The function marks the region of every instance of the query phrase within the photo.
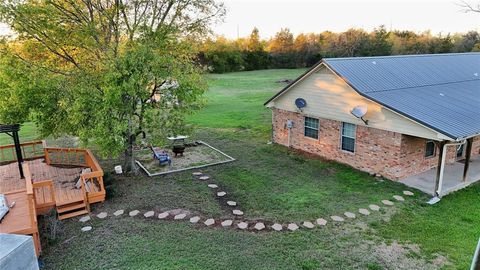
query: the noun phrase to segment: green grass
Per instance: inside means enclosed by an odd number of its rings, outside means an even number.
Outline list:
[[[25,142],[35,140],[39,138],[39,134],[34,124],[30,122],[29,122],[22,125],[20,130],[19,135],[21,142]],[[9,136],[5,134],[0,134],[0,145],[2,145],[13,144],[13,139]]]
[[[284,83],[275,82],[282,79],[293,79],[303,73],[305,69],[286,69],[284,70],[270,70],[239,72],[223,74],[212,74],[208,76],[209,86],[209,90],[206,95],[207,106],[198,113],[189,119],[189,123],[204,127],[213,128],[231,128],[260,129],[265,132],[271,123],[271,112],[262,105],[275,93],[284,87]]]
[[[92,221],[93,231],[86,233],[79,232],[82,225],[74,219],[63,222],[56,238],[43,239],[46,269],[323,269],[435,269],[441,267],[431,261],[439,255],[444,256],[449,263],[445,269],[467,269],[480,232],[480,216],[479,212],[480,184],[470,188],[448,196],[435,206],[426,206],[427,196],[419,194],[403,203],[396,203],[395,207],[336,226],[330,223],[325,227],[291,233],[250,233],[191,225],[187,222],[175,222],[123,217]],[[304,70],[267,70],[207,76],[211,87],[206,96],[207,106],[187,121],[196,126],[194,137],[205,141],[236,158],[236,162],[204,169],[223,190],[227,191],[227,199],[236,200],[248,219],[263,219],[281,222],[311,220],[358,209],[400,193],[406,187],[388,180],[381,181],[347,166],[318,159],[310,159],[277,145],[269,145],[271,120],[270,111],[263,107],[263,103],[284,85],[274,82],[280,79],[294,78]],[[133,177],[111,176],[106,178],[108,200],[104,203],[93,206],[93,212],[106,211],[110,213],[119,209],[161,212],[168,209],[183,208],[205,217],[231,218],[230,212],[219,204],[213,193],[204,182],[195,181],[189,171],[150,178],[143,175]],[[111,171],[117,160],[102,160],[105,171]],[[25,137],[36,135],[35,129],[28,125],[22,131]],[[395,242],[400,243],[402,250],[393,249]]]

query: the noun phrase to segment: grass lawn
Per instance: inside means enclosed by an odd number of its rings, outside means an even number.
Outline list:
[[[480,184],[446,197],[436,206],[425,206],[427,196],[419,193],[414,197],[366,217],[361,217],[338,226],[330,223],[325,227],[289,233],[255,233],[193,225],[188,222],[160,221],[156,219],[111,217],[104,220],[94,219],[91,223],[94,229],[88,233],[80,232],[82,225],[75,219],[61,222],[56,237],[43,238],[44,250],[43,256],[47,269],[319,269],[464,269],[468,267],[480,230],[480,214],[479,210]],[[283,222],[292,221],[299,222],[357,210],[401,192],[405,187],[397,183],[375,179],[367,174],[337,163],[307,158],[278,145],[266,144],[270,138],[270,110],[263,108],[263,103],[284,85],[274,82],[280,79],[293,79],[305,70],[267,70],[216,75],[209,75],[210,91],[206,94],[207,106],[189,119],[189,123],[197,126],[195,138],[206,141],[238,160],[232,163],[204,169],[228,196],[237,202],[249,220],[261,219]],[[156,177],[140,175],[135,177],[109,176],[108,199],[105,203],[93,206],[93,212],[106,211],[110,214],[119,209],[161,212],[165,210],[179,208],[207,217],[220,218],[232,218],[230,211],[219,204],[213,193],[204,182],[194,180],[189,171]],[[115,160],[103,160],[102,164],[106,171],[112,171]],[[43,217],[41,224],[48,221]]]

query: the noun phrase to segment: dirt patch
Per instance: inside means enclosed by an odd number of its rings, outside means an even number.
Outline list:
[[[174,157],[176,156],[172,151],[172,149],[166,148],[163,150],[168,153],[172,161],[171,165],[160,165],[158,160],[154,159],[152,151],[149,148],[136,151],[135,154],[137,160],[149,174],[153,174],[166,173],[183,169],[199,167],[222,162],[231,161],[232,159],[219,151],[204,143],[194,146],[186,146],[183,156]]]

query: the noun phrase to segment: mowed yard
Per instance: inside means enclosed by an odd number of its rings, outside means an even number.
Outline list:
[[[331,269],[465,269],[469,266],[480,231],[480,184],[446,197],[437,205],[428,207],[425,203],[429,197],[414,190],[415,196],[367,216],[358,215],[358,208],[364,208],[373,203],[381,205],[381,201],[407,189],[401,184],[375,178],[344,165],[300,155],[284,147],[270,144],[271,111],[263,107],[263,102],[285,85],[274,82],[281,79],[293,79],[305,70],[266,70],[215,75],[208,76],[210,88],[206,96],[206,107],[188,119],[195,128],[194,138],[203,140],[236,158],[235,162],[202,170],[227,193],[229,198],[237,201],[249,220],[263,220],[281,223],[311,221],[321,217],[330,221],[327,225],[310,230],[302,229],[295,232],[251,232],[194,225],[187,222],[163,221],[153,218],[110,217],[104,220],[94,218],[90,223],[94,229],[89,232],[80,232],[82,225],[76,218],[59,223],[55,236],[44,232],[43,257],[46,269]],[[217,219],[232,217],[230,211],[220,204],[206,184],[193,178],[190,171],[151,178],[142,175],[130,177],[109,175],[108,201],[92,208],[94,214],[105,210],[110,215],[118,209],[162,212],[167,209],[186,209],[194,214]],[[357,212],[357,218],[336,225],[328,218],[332,215],[342,215],[346,211]],[[36,138],[35,128],[29,123],[24,130],[22,139]],[[111,171],[116,160],[102,160],[105,171]],[[44,218],[40,220],[42,227],[49,221]],[[0,137],[0,144],[7,142],[6,137]]]

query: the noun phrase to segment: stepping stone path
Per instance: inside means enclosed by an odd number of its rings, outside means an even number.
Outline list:
[[[134,211],[129,212],[129,216],[132,217],[133,217],[139,214],[141,212],[137,210],[132,210]]]
[[[248,223],[246,222],[241,222],[237,224],[237,226],[238,228],[243,230],[248,228]]]
[[[227,201],[227,205],[230,206],[235,206],[238,204],[234,201]]]
[[[226,192],[222,191],[220,192],[218,192],[217,195],[218,197],[222,197],[226,195]]]
[[[208,176],[202,176],[198,178],[201,180],[207,180],[211,178]]]
[[[314,224],[312,222],[308,221],[304,221],[302,225],[307,228],[309,229],[313,229],[314,228]]]
[[[382,200],[382,203],[385,205],[389,206],[393,206],[394,204],[394,203],[388,200]]]
[[[323,219],[324,218],[320,218],[316,220],[316,223],[321,226],[325,226],[327,224],[327,220]]]
[[[103,219],[107,217],[108,216],[107,212],[102,212],[98,214],[97,217],[101,219]]]
[[[405,200],[402,196],[396,195],[394,195],[393,198],[398,201],[404,201]]]
[[[154,211],[149,211],[145,213],[144,216],[144,217],[148,218],[154,216],[155,212],[154,214]]]
[[[183,214],[179,214],[174,216],[174,220],[183,220],[186,216],[186,214],[182,213]]]
[[[289,225],[288,223],[287,229],[291,231],[295,231],[300,228],[299,227],[298,225],[294,223],[290,223]]]
[[[231,220],[225,220],[221,222],[222,227],[228,227],[232,225],[233,223],[233,221]]]
[[[370,211],[366,209],[362,208],[360,210],[359,208],[359,213],[360,213],[367,216],[370,215]]]
[[[202,172],[193,172],[192,175],[197,176],[199,176],[203,174]]]
[[[218,185],[214,184],[209,184],[208,187],[214,189],[218,188]]]
[[[82,227],[81,230],[82,232],[86,232],[92,230],[92,227],[90,226],[84,226],[86,227]]]
[[[259,231],[263,230],[265,227],[264,223],[260,222],[259,222],[255,224],[254,228]]]
[[[330,218],[334,221],[339,222],[343,222],[344,220],[345,219],[339,216],[331,216]]]
[[[414,193],[410,191],[403,191],[403,194],[407,196],[414,196]]]
[[[369,207],[371,210],[375,211],[379,211],[380,210],[380,206],[374,204],[370,204]]]
[[[194,224],[199,222],[200,218],[201,217],[195,216],[193,217],[191,217],[189,221],[191,222],[189,223],[194,223]]]
[[[242,216],[244,214],[243,211],[236,209],[232,211],[233,214],[238,216]]]
[[[272,225],[271,228],[276,231],[281,231],[283,228],[281,224],[276,223]]]
[[[356,215],[353,213],[349,212],[345,212],[344,214],[347,218],[354,219],[356,218]]]
[[[113,215],[116,216],[123,215],[124,214],[124,210],[118,210],[114,212]]]
[[[160,213],[158,216],[159,219],[164,219],[168,217],[169,215],[169,213],[167,212],[162,212],[164,213]]]
[[[211,218],[209,219],[208,219],[203,223],[207,226],[210,226],[214,224],[215,224],[215,220]]]
[[[90,216],[84,216],[80,218],[79,221],[83,223],[88,221],[92,219],[91,218]]]

